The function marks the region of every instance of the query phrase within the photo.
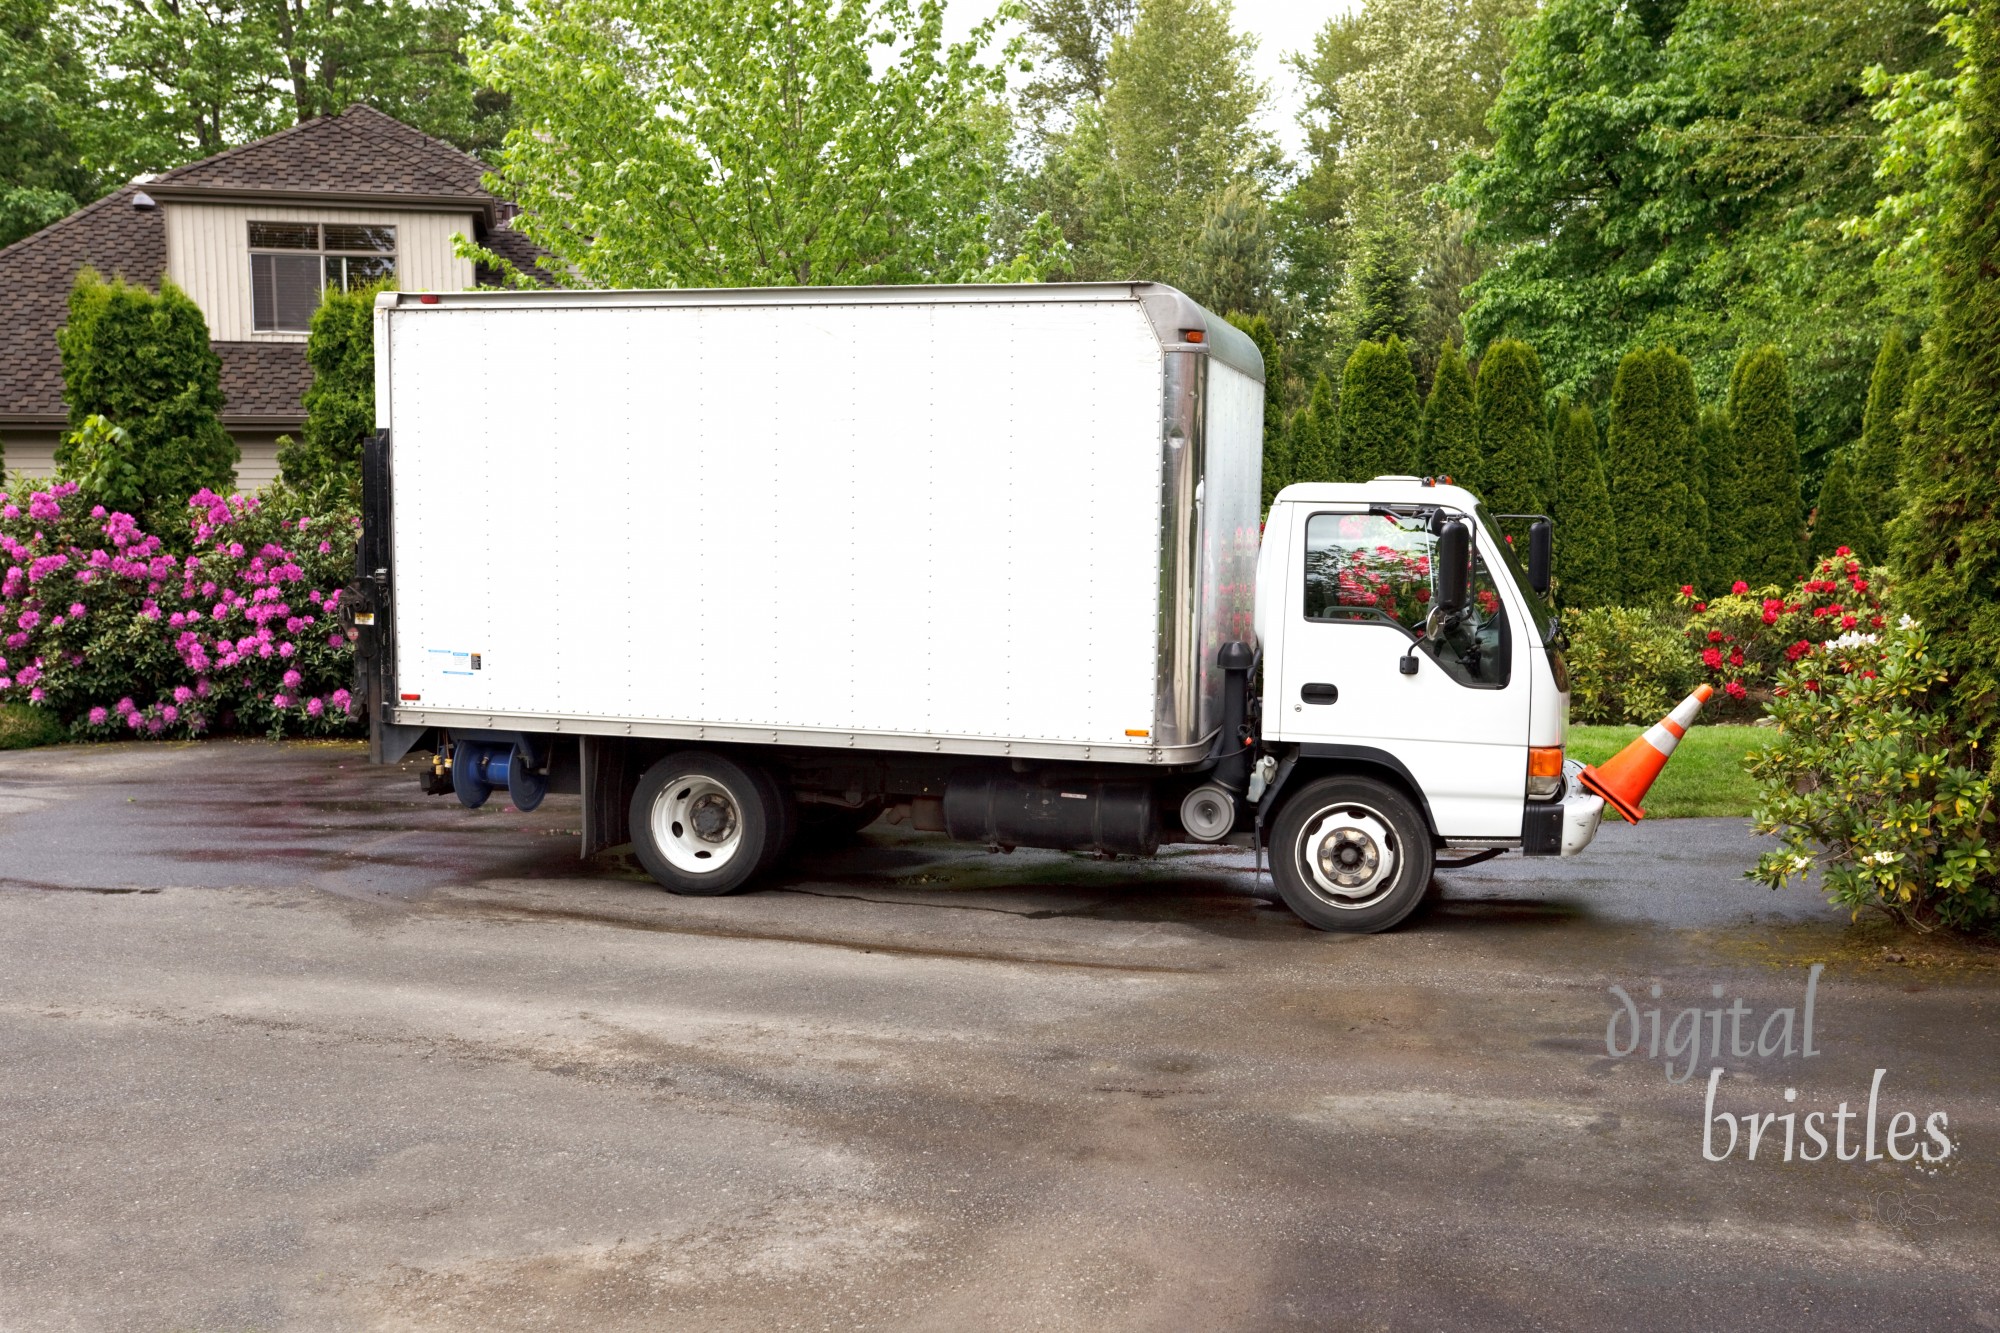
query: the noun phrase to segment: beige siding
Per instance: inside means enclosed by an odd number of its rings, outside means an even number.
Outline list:
[[[474,286],[473,264],[453,254],[453,234],[473,234],[473,213],[195,203],[175,200],[165,206],[169,277],[192,297],[204,314],[214,341],[303,341],[304,334],[254,333],[250,276],[248,225],[252,220],[393,225],[396,229],[397,282],[405,290],[458,291]]]
[[[24,473],[32,477],[45,477],[53,475],[55,450],[60,439],[60,432],[52,429],[20,428],[2,428],[0,432],[0,455],[5,455],[0,471]]]

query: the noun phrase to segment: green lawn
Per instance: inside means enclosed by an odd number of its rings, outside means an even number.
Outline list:
[[[65,729],[47,712],[27,704],[0,704],[0,750],[21,749],[57,743],[68,738]]]
[[[1755,787],[1741,766],[1744,755],[1752,748],[1766,743],[1776,733],[1770,728],[1735,725],[1704,725],[1697,723],[1682,740],[1642,804],[1647,818],[1710,816],[1748,816],[1755,799]],[[1591,765],[1603,762],[1641,734],[1644,728],[1615,726],[1572,726],[1569,732],[1568,755]],[[1616,814],[1607,810],[1606,819],[1617,819]]]

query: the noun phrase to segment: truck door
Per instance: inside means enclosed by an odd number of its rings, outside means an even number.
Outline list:
[[[1425,625],[1432,599],[1433,522],[1429,512],[1389,512],[1352,506],[1294,504],[1277,681],[1267,682],[1265,731],[1274,739],[1387,754],[1415,781],[1442,837],[1513,839],[1521,835],[1526,788],[1530,687],[1527,653],[1533,629],[1524,630],[1503,565],[1497,583],[1485,533],[1475,530],[1471,604],[1459,623],[1435,638],[1412,639]]]

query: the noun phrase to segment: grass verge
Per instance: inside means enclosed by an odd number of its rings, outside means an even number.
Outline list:
[[[0,750],[23,749],[58,743],[67,739],[67,731],[53,715],[41,709],[25,704],[0,704]]]
[[[1716,816],[1748,816],[1756,799],[1756,788],[1743,767],[1744,756],[1776,736],[1773,728],[1734,725],[1696,725],[1688,731],[1642,804],[1648,818]],[[1569,731],[1568,755],[1589,764],[1601,764],[1641,734],[1644,728],[1616,726],[1572,726]],[[1606,819],[1618,818],[1607,810]]]

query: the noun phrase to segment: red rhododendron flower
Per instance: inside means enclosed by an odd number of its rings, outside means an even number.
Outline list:
[[[1692,596],[1694,591],[1691,585],[1682,585],[1680,591],[1683,596]]]
[[[1695,609],[1698,612],[1705,612],[1708,608],[1707,602],[1697,602]]]
[[[1747,692],[1743,684],[1739,681],[1731,680],[1725,687],[1725,692],[1729,697],[1740,700],[1746,696]]]
[[[1731,590],[1732,594],[1740,595],[1748,592],[1748,585],[1746,581],[1738,580],[1732,584]]]
[[[1724,637],[1720,630],[1711,630],[1708,635],[1709,642],[1714,643],[1722,642]]]
[[[1774,624],[1779,618],[1779,613],[1776,608],[1766,607],[1763,613],[1763,621],[1767,624]]]
[[[1852,553],[1848,546],[1843,545],[1836,547],[1836,555],[1841,556],[1847,556]]]
[[[1719,649],[1710,647],[1702,652],[1702,661],[1711,669],[1719,669],[1722,663],[1722,655]]]
[[[1732,666],[1741,667],[1744,663],[1744,658],[1741,651],[1737,650],[1732,653],[1728,660]]]
[[[1851,614],[1841,616],[1840,624],[1843,629],[1853,629],[1857,623],[1857,617]]]

